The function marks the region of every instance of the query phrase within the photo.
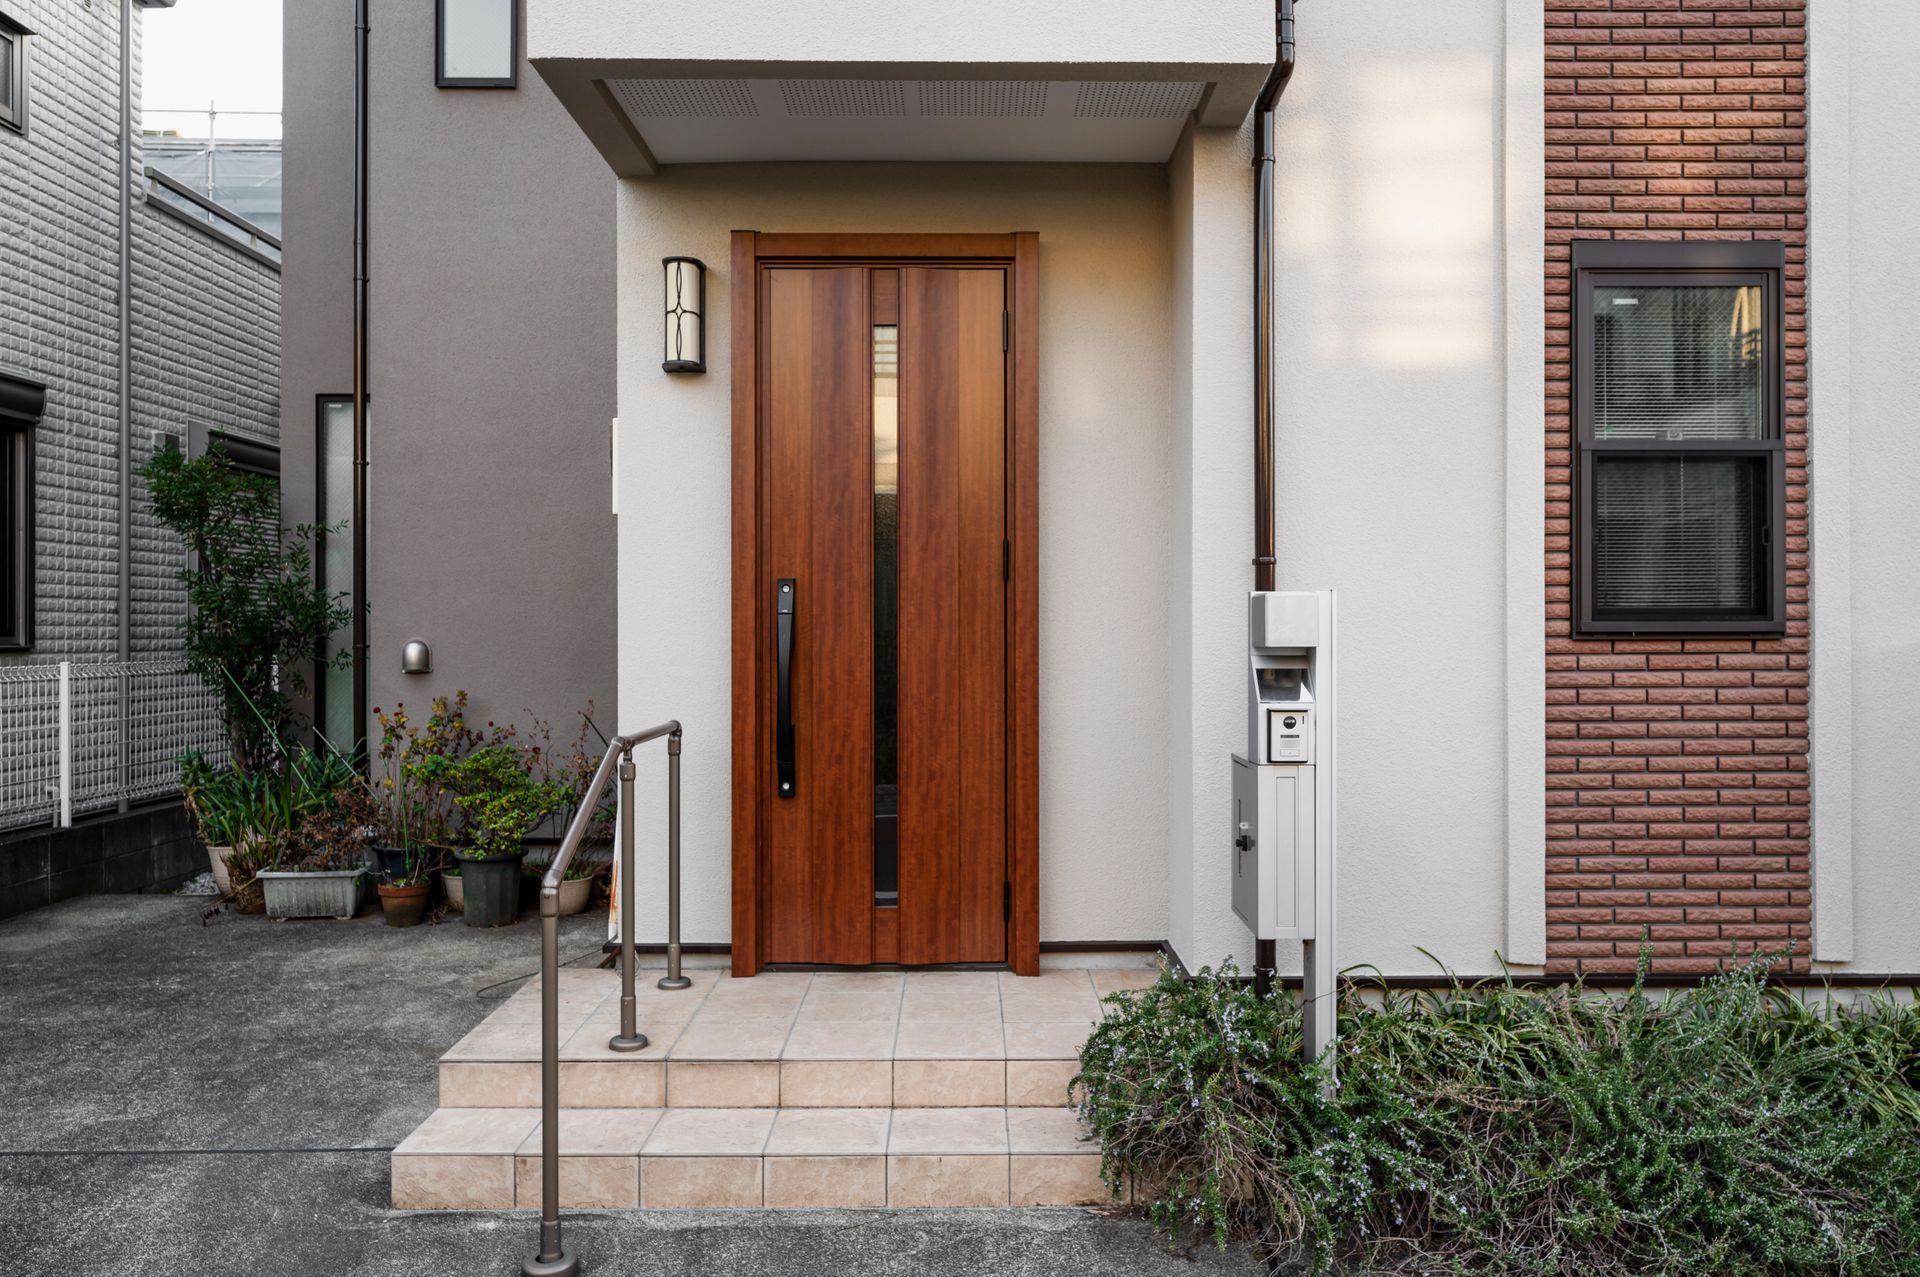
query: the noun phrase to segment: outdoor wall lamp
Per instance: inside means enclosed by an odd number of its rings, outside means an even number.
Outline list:
[[[704,373],[704,278],[706,269],[702,261],[690,257],[671,256],[663,259],[664,274],[665,328],[663,370],[669,373]]]
[[[401,657],[401,672],[405,674],[423,674],[432,672],[430,646],[423,640],[415,638],[406,642],[403,647]]]

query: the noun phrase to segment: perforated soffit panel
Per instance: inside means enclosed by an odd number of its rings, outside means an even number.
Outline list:
[[[777,160],[985,160],[1160,162],[1166,159],[1207,86],[1195,81],[692,79],[620,79],[606,82],[610,92],[661,164]]]

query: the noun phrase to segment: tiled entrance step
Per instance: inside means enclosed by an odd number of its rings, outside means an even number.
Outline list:
[[[561,1122],[561,1206],[569,1208],[940,1207],[1098,1204],[1112,1200],[1100,1178],[1098,1153],[1068,1108],[990,1108],[923,1109],[626,1108],[565,1110]],[[539,1114],[527,1109],[441,1109],[409,1137],[392,1155],[392,1204],[399,1209],[539,1208],[541,1202]]]
[[[644,977],[637,991],[639,1025],[651,1044],[639,1053],[615,1054],[606,1044],[619,1028],[618,978],[614,971],[563,971],[561,994],[561,1105],[582,1108],[724,1107],[1022,1107],[1066,1104],[1080,1046],[1101,1012],[1100,996],[1152,982],[1152,970],[1060,970],[1029,978],[994,972],[768,973],[742,981],[711,971],[693,972],[694,988],[666,993]],[[540,1090],[538,988],[522,988],[441,1059],[438,1101],[448,1108],[538,1107]]]
[[[640,1029],[652,1040],[646,1051],[621,1056],[605,1046],[619,1025],[618,978],[614,972],[567,970],[560,977],[562,1204],[570,1207],[1068,1205],[1108,1201],[1094,1148],[1083,1140],[1067,1094],[1080,1046],[1102,1013],[1101,995],[1147,985],[1155,971],[1058,970],[1030,978],[990,972],[766,974],[742,981],[711,971],[692,972],[694,988],[663,993],[646,977],[637,991]],[[529,984],[441,1058],[440,1107],[392,1156],[392,1204],[403,1209],[473,1209],[539,1206],[539,990]]]

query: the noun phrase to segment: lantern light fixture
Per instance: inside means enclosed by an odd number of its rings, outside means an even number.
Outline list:
[[[702,374],[706,371],[704,344],[704,291],[705,265],[698,258],[670,256],[663,259],[664,277],[665,323],[663,370],[669,373],[689,373]]]

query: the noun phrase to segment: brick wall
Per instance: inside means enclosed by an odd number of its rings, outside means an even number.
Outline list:
[[[1551,971],[1631,970],[1645,930],[1653,941],[1657,969],[1673,973],[1713,969],[1733,953],[1796,944],[1795,968],[1804,969],[1810,932],[1805,337],[1806,152],[1804,0],[1546,0],[1547,368],[1548,938]],[[1785,639],[1593,640],[1571,638],[1570,241],[1604,239],[1778,239],[1785,243],[1787,584],[1788,630]]]

